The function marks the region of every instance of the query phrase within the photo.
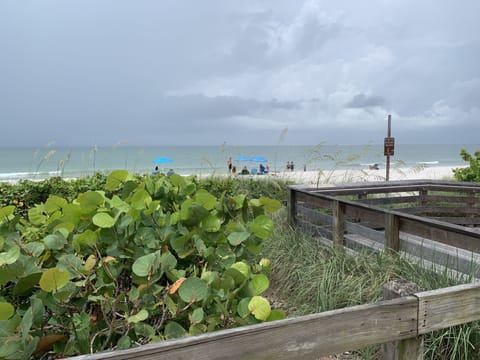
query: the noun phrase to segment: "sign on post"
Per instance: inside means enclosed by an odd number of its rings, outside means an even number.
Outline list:
[[[384,156],[393,156],[394,154],[395,137],[385,137],[384,140]]]

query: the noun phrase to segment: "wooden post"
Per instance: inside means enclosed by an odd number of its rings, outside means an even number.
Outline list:
[[[424,345],[423,336],[420,336],[404,340],[396,341],[382,344],[382,354],[384,360],[423,360],[423,352]],[[389,282],[385,284],[383,290],[384,300],[390,300],[401,297],[412,295],[420,291],[420,289],[417,284],[400,279]]]
[[[395,215],[390,213],[385,213],[385,243],[384,245],[385,251],[394,253],[399,252],[400,248],[399,227],[399,217]]]
[[[344,234],[345,226],[344,222],[345,208],[344,204],[338,200],[334,200],[332,204],[333,228],[333,238],[334,246],[339,246],[337,247],[343,248],[344,244]]]
[[[428,193],[428,192],[427,188],[421,188],[419,191],[419,205],[423,207],[424,206],[426,206],[426,197]]]
[[[296,223],[296,191],[294,187],[290,186],[287,191],[287,222],[290,226],[294,226]]]
[[[384,154],[386,157],[386,181],[389,181],[390,167],[390,156],[394,156],[394,146],[395,140],[391,135],[391,116],[389,113],[388,117],[388,121],[387,136],[384,140]]]

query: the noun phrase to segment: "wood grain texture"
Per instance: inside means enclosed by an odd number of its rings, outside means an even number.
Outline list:
[[[457,286],[414,294],[419,298],[419,334],[424,334],[436,330],[480,319],[480,285],[478,283]]]
[[[417,318],[417,299],[413,296],[400,299],[358,306],[295,318],[232,329],[182,339],[151,344],[137,348],[72,358],[77,360],[84,359],[133,359],[144,360],[183,359],[187,360],[246,359],[256,360],[265,359],[317,359],[321,356],[360,348],[393,340],[404,339],[416,336]]]

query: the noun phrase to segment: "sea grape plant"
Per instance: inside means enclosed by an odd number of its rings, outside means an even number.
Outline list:
[[[267,215],[279,209],[280,202],[266,198],[249,199],[244,195],[222,195],[217,197],[198,187],[195,178],[185,178],[175,174],[170,176],[161,175],[138,178],[121,169],[108,174],[104,191],[87,191],[81,193],[72,201],[53,195],[28,210],[28,217],[18,216],[13,205],[0,207],[0,344],[0,358],[15,359],[44,356],[50,353],[60,357],[109,349],[123,349],[153,341],[198,334],[220,329],[284,318],[285,314],[279,310],[272,310],[269,301],[262,295],[269,286],[269,260],[263,259],[257,264],[251,260],[262,250],[262,242],[269,237],[273,229],[273,220]]]
[[[469,166],[460,168],[453,169],[454,176],[456,180],[460,181],[471,182],[480,182],[480,151],[475,151],[473,157],[465,148],[461,148],[460,155],[463,160],[469,163]]]

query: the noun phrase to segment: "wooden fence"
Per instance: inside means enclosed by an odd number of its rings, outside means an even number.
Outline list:
[[[183,359],[187,360],[196,359],[212,360],[219,359],[249,359],[253,360],[280,359],[317,359],[321,356],[363,348],[368,346],[400,340],[416,339],[429,332],[480,319],[480,284],[468,284],[436,290],[416,293],[412,295],[373,304],[362,305],[310,315],[215,332],[202,335],[150,344],[131,349],[80,356],[72,358],[78,360],[111,359],[136,359],[140,360]],[[405,353],[397,359],[412,359],[411,354]],[[420,359],[421,354],[414,357]]]
[[[478,270],[480,262],[480,219],[480,184],[427,180],[423,181],[398,181],[360,184],[312,189],[296,186],[289,188],[288,215],[290,223],[331,241],[336,245],[351,248],[366,248],[399,252],[452,269],[464,274],[480,274]]]
[[[321,356],[364,348],[368,346],[399,341],[403,344],[417,344],[423,334],[480,319],[480,284],[474,283],[412,294],[401,298],[255,325],[220,331],[192,337],[149,344],[136,348],[75,357],[70,359],[82,360],[107,359],[137,359],[142,360],[165,359],[259,359],[317,359]],[[418,255],[465,273],[471,273],[472,265],[477,263],[480,250],[480,233],[476,228],[480,223],[478,212],[480,208],[480,185],[431,181],[405,181],[314,189],[291,187],[289,191],[288,216],[291,223],[308,229],[330,240],[337,246],[366,247]],[[421,347],[411,346],[397,346],[394,358],[386,353],[385,359],[422,359]]]

